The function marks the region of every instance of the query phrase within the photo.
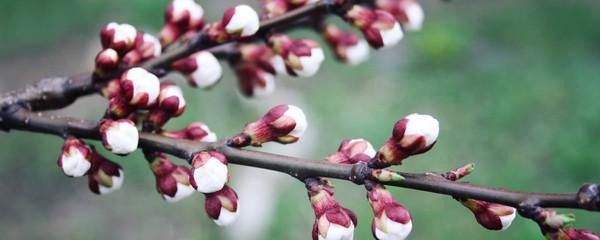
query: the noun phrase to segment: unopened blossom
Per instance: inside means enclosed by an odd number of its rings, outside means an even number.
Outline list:
[[[478,223],[487,229],[492,230],[505,230],[510,226],[516,215],[516,209],[512,207],[494,203],[471,199],[464,200],[459,200],[462,204],[473,212]]]
[[[410,156],[423,153],[431,149],[436,142],[439,132],[439,124],[436,119],[429,115],[415,114],[408,115],[408,116],[398,121],[394,127],[392,136],[379,150],[379,157],[373,164],[373,166],[380,168],[386,167],[392,165],[400,165],[402,160]]]
[[[202,7],[193,0],[173,0],[167,7],[165,12],[166,22],[160,32],[159,37],[160,41],[163,46],[166,46],[174,42],[183,35],[189,33],[194,33],[200,30],[204,25],[204,11]]]
[[[293,39],[281,34],[275,34],[269,38],[269,43],[274,51],[282,57],[289,74],[294,76],[309,77],[315,75],[324,59],[324,53],[317,42],[309,39]]]
[[[266,142],[273,141],[285,144],[294,143],[303,135],[307,127],[307,122],[303,111],[299,108],[292,105],[282,104],[272,108],[261,118],[255,122],[247,124],[244,129],[243,132],[232,138],[229,143],[233,146],[249,146],[247,145],[260,146]]]
[[[92,166],[88,174],[88,186],[91,191],[97,194],[103,195],[111,193],[121,188],[124,178],[124,174],[120,165],[107,159],[106,159],[94,150],[92,148]]]
[[[351,32],[345,31],[336,26],[332,24],[328,24],[324,30],[324,36],[329,45],[332,47],[337,58],[352,65],[357,65],[367,60],[369,56],[369,47],[368,43],[357,35]]]
[[[253,44],[244,44],[239,47],[240,57],[243,62],[250,63],[254,64],[271,74],[287,74],[286,68],[282,58],[273,51],[272,49],[265,45]]]
[[[205,194],[205,210],[207,214],[217,225],[222,226],[227,226],[235,222],[239,215],[239,203],[237,193],[230,187],[225,185],[221,190],[214,192]]]
[[[223,70],[217,58],[213,54],[208,51],[201,51],[191,55],[187,58],[179,60],[173,63],[172,67],[186,76],[190,85],[194,87],[208,88],[216,84],[221,78]]]
[[[396,20],[390,13],[380,10],[373,10],[359,5],[355,5],[346,13],[345,17],[348,21],[361,30],[366,39],[373,48],[387,48],[395,45],[402,39],[404,35],[399,23]]]
[[[250,6],[242,4],[232,8],[226,10],[221,21],[221,24],[225,31],[231,36],[235,38],[240,37],[249,37],[254,35],[258,30],[260,26],[260,22],[258,14]]]
[[[374,2],[378,8],[387,12],[393,15],[402,25],[405,30],[416,31],[420,30],[425,16],[423,9],[419,3],[415,0],[378,0]]]
[[[128,119],[120,119],[115,121],[106,119],[101,123],[100,130],[104,147],[114,153],[123,155],[128,154],[136,150],[138,146],[139,134],[134,122]]]
[[[378,183],[371,183],[366,184],[368,190],[367,197],[374,213],[374,218],[372,222],[372,233],[375,238],[381,240],[402,240],[407,238],[412,229],[412,219],[410,214],[407,209],[396,201],[388,190],[382,185]]]
[[[106,98],[110,99],[117,96],[121,96],[120,78],[116,78],[103,82],[100,84],[101,90],[101,94]]]
[[[91,149],[87,146],[81,140],[72,137],[68,137],[65,141],[60,154],[57,161],[58,165],[62,170],[64,174],[70,177],[79,177],[83,176],[87,173],[90,168],[92,164],[92,153]]]
[[[157,57],[161,54],[162,48],[160,43],[158,39],[150,34],[142,32],[138,32],[132,49],[123,57],[123,62],[128,66],[132,66],[149,59]]]
[[[130,114],[135,111],[135,108],[129,104],[127,100],[123,97],[121,96],[117,96],[110,99],[109,100],[109,105],[107,111],[107,116],[111,117],[112,118],[124,118],[128,116]]]
[[[168,202],[177,202],[189,196],[194,193],[194,189],[191,185],[190,180],[191,171],[186,167],[173,164],[164,153],[147,153],[146,157],[150,162],[150,167],[156,178],[156,185],[158,193]]]
[[[337,152],[327,157],[326,156],[326,160],[333,163],[342,164],[354,164],[360,162],[364,162],[368,163],[376,154],[376,152],[371,144],[367,141],[363,139],[347,139],[343,140],[339,147]]]
[[[224,155],[218,152],[211,151],[209,152],[201,152],[196,154],[193,158],[191,163],[192,167],[192,173],[190,179],[192,186],[198,191],[205,193],[210,193],[218,191],[222,189],[228,181],[229,177],[229,174],[227,166],[227,161]]]
[[[311,204],[316,217],[313,227],[312,236],[313,240],[353,240],[354,230],[357,225],[357,220],[355,214],[351,211],[339,205],[333,196],[333,191],[323,179],[307,179],[305,182]]]
[[[132,105],[141,108],[149,108],[155,105],[157,101],[160,90],[160,82],[157,76],[140,67],[135,67],[126,71],[121,75],[120,86],[123,96]]]
[[[121,55],[125,54],[128,51],[133,47],[137,33],[137,30],[132,25],[126,24],[120,24],[112,22],[104,26],[100,34],[102,47],[106,49],[107,48],[113,49]]]
[[[201,122],[193,122],[183,129],[175,131],[165,131],[160,134],[169,137],[181,139],[185,139],[194,141],[207,142],[217,142],[217,137],[215,133],[211,131],[207,125]]]
[[[111,48],[107,48],[102,50],[96,55],[95,62],[95,73],[101,76],[105,75],[116,70],[118,68],[120,59],[118,52]]]
[[[165,81],[160,84],[160,91],[158,99],[158,104],[160,109],[169,113],[173,115],[173,116],[177,116],[181,115],[184,111],[186,106],[186,102],[183,96],[183,91],[177,85],[170,81]]]
[[[275,17],[280,16],[284,14],[288,11],[290,7],[288,5],[287,0],[263,0],[262,3],[262,13],[261,15],[263,19],[269,19]]]
[[[262,97],[266,96],[270,94],[274,91],[275,87],[275,79],[273,75],[265,71],[256,65],[249,63],[241,63],[236,66],[235,71],[238,78],[239,86],[242,94],[248,97]]]

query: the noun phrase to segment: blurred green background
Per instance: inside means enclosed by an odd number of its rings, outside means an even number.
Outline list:
[[[423,2],[427,17],[422,32],[409,32],[399,47],[371,53],[371,61],[354,68],[337,62],[330,54],[317,77],[303,79],[279,78],[277,94],[262,100],[247,100],[238,96],[235,78],[228,68],[220,84],[210,92],[185,87],[186,98],[190,103],[185,114],[168,125],[173,130],[195,120],[204,120],[220,137],[229,136],[277,103],[294,103],[303,107],[309,119],[309,133],[298,144],[282,147],[269,145],[265,150],[318,159],[336,150],[341,139],[363,137],[378,147],[386,140],[395,121],[412,112],[428,113],[437,117],[441,124],[439,143],[427,154],[409,159],[397,170],[418,172],[443,171],[471,162],[478,163],[476,172],[466,180],[474,183],[525,191],[574,192],[585,182],[600,182],[600,18],[600,2],[592,0],[572,1],[454,1],[447,3],[429,0]],[[139,151],[127,158],[111,157],[125,167],[126,179],[123,190],[99,198],[88,191],[86,180],[65,178],[55,165],[62,141],[58,137],[14,131],[0,134],[0,234],[6,239],[309,239],[313,218],[302,184],[282,174],[232,165],[232,183],[240,195],[242,207],[241,222],[221,230],[206,217],[200,193],[177,204],[166,204],[154,191],[154,179]],[[69,0],[2,0],[0,4],[0,88],[2,92],[22,87],[46,76],[65,75],[92,70],[94,56],[99,48],[98,32],[104,23],[111,21],[127,22],[154,34],[161,26],[167,1]],[[411,211],[415,223],[410,239],[541,239],[540,231],[533,222],[519,218],[504,232],[486,231],[477,224],[470,212],[449,197],[404,189],[392,189],[397,199]],[[370,239],[371,212],[361,187],[345,182],[335,181],[337,199],[360,216],[356,239]],[[105,110],[105,101],[96,96],[83,99],[59,113],[97,120]],[[258,1],[201,1],[209,21],[216,20],[227,7],[246,2],[258,9]],[[565,210],[577,214],[576,226],[600,232],[600,215],[583,211]],[[319,39],[315,33],[300,31],[292,35]],[[173,75],[173,79],[183,84],[181,77]]]

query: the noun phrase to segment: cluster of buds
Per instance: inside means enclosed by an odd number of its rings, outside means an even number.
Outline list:
[[[363,162],[367,163],[371,161],[375,156],[376,152],[371,144],[367,141],[363,139],[347,139],[342,141],[339,147],[337,152],[327,157],[326,156],[326,160],[333,163],[342,164],[354,164],[359,162]]]
[[[516,209],[512,207],[494,203],[479,200],[469,199],[459,199],[459,201],[473,213],[478,223],[487,229],[492,230],[505,230],[510,226],[516,215]]]
[[[576,229],[572,227],[567,226],[571,224],[576,220],[573,214],[559,214],[553,210],[547,210],[537,207],[533,213],[532,219],[536,221],[540,227],[545,237],[549,240],[600,240],[600,237],[592,231],[583,229]]]
[[[347,31],[345,31],[336,26],[332,24],[328,24],[324,27],[323,34],[327,42],[333,49],[335,54],[338,59],[351,65],[357,65],[367,60],[369,56],[369,45],[365,40],[360,38],[357,34]]]
[[[172,65],[173,69],[178,71],[186,76],[188,82],[192,87],[209,88],[213,86],[221,79],[223,71],[218,59],[213,54],[208,51],[200,51],[189,56],[189,57],[175,61]]]
[[[205,194],[205,210],[207,214],[217,225],[222,226],[226,226],[231,224],[235,222],[239,215],[239,208],[238,197],[235,191],[229,186],[225,185],[223,188],[218,191],[210,193]]]
[[[331,188],[331,183],[325,179],[310,178],[305,180],[308,196],[315,214],[316,219],[313,225],[313,229],[312,236],[313,240],[353,240],[354,230],[357,225],[357,220],[355,214],[348,209],[344,208],[337,202],[333,196],[334,194]]]
[[[191,195],[194,191],[194,189],[191,185],[190,181],[191,171],[186,167],[173,164],[164,153],[146,153],[146,157],[150,163],[150,167],[154,174],[156,179],[156,187],[158,192],[161,196],[164,199],[168,202],[177,202]]]
[[[227,166],[227,161],[224,155],[218,152],[210,151],[212,152],[201,152],[196,154],[193,158],[191,163],[192,167],[190,178],[191,185],[198,191],[204,193],[212,193],[220,190],[225,186],[229,179],[229,172]]]
[[[112,22],[104,26],[100,34],[101,41],[103,49],[97,55],[95,61],[96,66],[95,70],[95,74],[99,76],[105,76],[117,70],[120,66],[125,67],[130,67],[136,65],[142,61],[157,57],[161,54],[162,48],[158,40],[153,36],[147,33],[139,32],[132,26],[128,24],[120,24]]]
[[[417,31],[421,29],[424,18],[424,13],[423,9],[419,3],[415,0],[376,0],[375,3],[378,8],[387,12],[394,16],[402,25],[404,30]]]
[[[410,214],[407,209],[396,201],[388,190],[381,184],[367,181],[365,185],[368,191],[367,194],[367,198],[372,208],[374,214],[374,218],[372,222],[372,231],[374,238],[382,240],[386,239],[401,240],[406,239],[412,229],[412,219]]]
[[[221,43],[235,39],[252,38],[260,28],[260,20],[258,15],[249,5],[238,5],[238,6],[227,9],[220,21],[213,23],[207,25],[204,29],[211,41],[217,43]]]
[[[216,134],[209,129],[207,125],[201,122],[193,122],[186,127],[182,129],[174,131],[165,131],[161,132],[162,135],[173,138],[204,142],[216,142],[217,138]]]
[[[307,122],[303,111],[298,107],[291,105],[282,104],[272,108],[261,118],[255,122],[246,125],[242,133],[239,134],[230,139],[228,143],[230,146],[241,147],[250,145],[257,146],[261,146],[263,143],[273,141],[284,144],[294,143],[303,135],[307,127]]]
[[[309,39],[293,39],[281,34],[275,34],[268,39],[269,44],[274,52],[281,56],[286,67],[287,73],[293,76],[310,77],[316,74],[319,69],[321,64],[324,60],[324,53],[317,42]]]
[[[384,168],[393,165],[400,165],[402,160],[410,156],[423,153],[431,149],[436,142],[439,132],[439,124],[436,119],[429,115],[416,114],[412,114],[400,120],[395,124],[391,138],[379,149],[377,158],[370,164],[376,168]]]
[[[202,7],[193,0],[172,0],[166,9],[165,16],[165,24],[159,33],[160,43],[165,47],[171,44],[180,38],[188,39],[199,31],[204,27],[204,11]]]
[[[354,5],[345,15],[346,20],[362,31],[366,39],[373,48],[387,48],[395,45],[402,39],[404,34],[400,25],[392,15],[386,11],[369,9],[369,8],[358,5]]]
[[[58,165],[62,170],[64,174],[70,177],[80,177],[85,175],[91,167],[92,163],[92,149],[80,140],[72,137],[68,137],[65,141],[61,152],[58,159]]]
[[[121,119],[113,121],[114,120],[104,119],[101,124],[100,128],[100,132],[102,137],[102,141],[105,148],[111,151],[116,154],[123,155],[129,154],[137,149],[138,145],[139,137],[139,133],[137,128],[134,122],[128,119]]]
[[[238,63],[235,67],[235,72],[238,78],[240,91],[244,96],[251,97],[263,97],[268,95],[272,93],[275,89],[275,79],[273,75],[259,67],[258,65],[250,63]]]
[[[111,193],[121,188],[124,180],[124,173],[120,165],[105,158],[98,153],[92,147],[92,166],[87,174],[88,178],[88,186],[91,191],[97,194],[103,195]]]

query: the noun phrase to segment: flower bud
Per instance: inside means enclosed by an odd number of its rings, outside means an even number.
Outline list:
[[[240,89],[243,95],[249,97],[262,97],[266,96],[270,94],[274,91],[275,87],[275,81],[274,76],[258,67],[258,65],[241,63],[236,66],[235,71],[238,78],[239,84]]]
[[[402,160],[410,156],[423,153],[431,149],[436,142],[439,132],[439,124],[437,120],[431,116],[418,114],[414,113],[398,121],[394,127],[392,136],[379,150],[379,157],[372,165],[378,168],[383,168],[392,165],[400,165]]]
[[[102,195],[112,193],[112,192],[121,188],[124,178],[124,174],[120,165],[107,159],[103,157],[92,148],[92,153],[93,163],[89,171],[88,176],[88,186],[91,191],[97,194]]]
[[[139,138],[139,134],[134,122],[128,119],[121,119],[115,121],[106,119],[101,122],[100,130],[104,147],[109,150],[116,154],[126,155],[136,150],[138,145]]]
[[[343,140],[339,147],[337,152],[327,157],[326,156],[326,160],[333,163],[342,164],[354,164],[360,162],[368,162],[376,156],[376,152],[371,144],[367,141],[363,139],[353,139],[351,140],[347,139]]]
[[[280,34],[276,34],[269,38],[269,43],[275,52],[280,55],[283,59],[289,74],[294,76],[309,77],[315,75],[324,59],[324,55],[323,51],[315,41],[308,39],[296,40]]]
[[[402,25],[404,29],[412,31],[417,31],[421,29],[424,18],[424,12],[422,7],[417,1],[413,0],[376,0],[376,7],[393,15]]]
[[[461,203],[472,211],[478,223],[487,229],[492,230],[505,230],[510,226],[516,215],[516,209],[512,207],[494,203],[471,199],[464,200],[460,200]]]
[[[166,18],[166,23],[161,30],[159,36],[162,46],[167,46],[175,41],[187,32],[195,32],[201,29],[204,25],[204,11],[202,7],[193,0],[174,0],[167,6],[165,14]]]
[[[167,81],[160,83],[160,91],[158,99],[159,108],[162,110],[167,112],[176,117],[180,115],[184,112],[186,106],[186,102],[183,97],[183,93],[181,89],[176,85],[173,82]]]
[[[387,12],[379,10],[373,10],[359,5],[355,5],[346,13],[345,18],[355,26],[360,29],[371,46],[375,48],[387,48],[395,45],[402,39],[404,35],[399,23],[395,20],[393,16]]]
[[[205,202],[205,209],[208,215],[217,225],[222,226],[226,226],[231,224],[235,222],[239,215],[239,208],[238,197],[235,191],[230,187],[225,185],[222,189],[216,192],[210,193],[205,194],[206,197]]]
[[[149,108],[156,104],[160,89],[160,82],[158,77],[142,68],[136,67],[128,70],[121,75],[120,85],[124,98],[132,105],[141,108]]]
[[[58,159],[58,165],[62,170],[64,174],[70,177],[80,177],[86,174],[90,168],[92,164],[92,154],[91,149],[87,146],[80,140],[76,138],[70,137],[65,140],[65,141]]]
[[[120,80],[119,78],[115,78],[101,83],[101,92],[104,97],[109,99],[113,98],[117,96],[121,96]]]
[[[109,101],[109,105],[107,111],[107,116],[110,116],[110,118],[115,118],[117,119],[124,118],[128,116],[136,110],[121,96],[117,96],[112,98]]]
[[[169,137],[181,139],[185,139],[194,141],[207,142],[216,142],[217,138],[216,134],[209,129],[207,125],[201,122],[193,122],[183,129],[175,131],[166,131],[162,132],[162,135]]]
[[[372,230],[373,236],[377,239],[387,239],[402,240],[407,238],[412,229],[412,219],[410,214],[407,209],[396,201],[388,190],[382,185],[378,183],[370,183],[366,185],[368,190],[367,197],[374,213],[374,218],[372,222]]]
[[[288,5],[287,0],[263,0],[262,5],[262,13],[261,15],[263,19],[269,19],[271,18],[280,16],[286,13],[289,9]]]
[[[142,32],[138,32],[133,46],[132,50],[127,53],[123,58],[123,62],[128,66],[134,66],[143,61],[160,56],[162,49],[161,45],[158,39],[150,34]]]
[[[150,167],[156,178],[156,184],[157,190],[163,199],[171,203],[179,201],[191,195],[194,191],[194,190],[190,183],[190,179],[191,171],[186,167],[173,164],[164,153],[152,153],[145,155],[150,162]]]
[[[112,22],[106,25],[105,25],[100,34],[102,47],[106,49],[107,48],[112,48],[121,55],[125,54],[128,51],[132,48],[137,34],[136,28],[131,25],[127,24],[120,24]]]
[[[246,146],[250,145],[257,146],[261,146],[264,142],[275,141],[284,144],[294,143],[302,136],[306,129],[307,125],[306,117],[301,109],[292,105],[280,104],[282,105],[275,106],[260,119],[255,122],[247,124],[242,133],[232,138],[229,144],[233,146]]]
[[[173,63],[173,68],[183,74],[187,75],[187,78],[190,85],[194,87],[207,88],[211,87],[218,82],[222,75],[222,68],[217,58],[211,53],[207,51],[201,51],[196,53],[185,59],[179,60]]]
[[[448,180],[452,181],[456,181],[468,175],[474,171],[475,164],[474,163],[470,163],[464,166],[450,171],[443,174],[441,175]]]
[[[314,240],[319,240],[323,239],[332,240],[349,240],[353,239],[354,229],[357,224],[357,220],[355,214],[348,209],[341,207],[334,198],[332,189],[330,188],[328,180],[324,179],[307,179],[305,181],[310,201],[316,217],[312,234]]]
[[[339,60],[346,62],[351,65],[357,65],[367,60],[369,56],[369,48],[368,44],[365,40],[361,39],[355,34],[351,32],[344,31],[336,26],[331,24],[330,24],[325,27],[324,35],[326,40],[333,49],[336,56]]]
[[[119,62],[119,56],[117,52],[113,49],[111,48],[107,48],[102,50],[97,54],[97,55],[95,59],[95,73],[101,76],[103,76],[109,73],[114,71],[118,68]]]
[[[258,30],[260,26],[260,22],[258,14],[251,7],[247,5],[239,5],[235,7],[226,10],[221,21],[221,24],[224,28],[226,32],[230,35],[234,37],[248,37],[254,35]]]
[[[218,152],[211,151],[213,152],[201,152],[196,154],[192,160],[192,174],[190,180],[193,187],[198,191],[205,193],[210,193],[218,191],[222,189],[228,181],[229,177],[229,174],[227,166],[227,161],[224,155]]]
[[[280,72],[286,73],[285,65],[282,58],[275,53],[268,47],[264,45],[250,44],[240,45],[239,49],[241,60],[246,63],[250,63],[255,64],[262,69],[267,72],[273,74],[280,74]]]

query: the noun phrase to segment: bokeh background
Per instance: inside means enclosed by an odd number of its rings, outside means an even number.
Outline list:
[[[280,78],[275,95],[261,100],[248,100],[239,96],[234,77],[228,69],[220,84],[211,91],[184,88],[190,106],[185,114],[168,125],[169,129],[177,129],[194,120],[203,120],[221,137],[233,135],[246,123],[258,117],[268,108],[279,103],[292,103],[301,106],[309,117],[309,133],[297,144],[283,147],[269,144],[264,150],[317,159],[333,152],[343,138],[366,138],[378,147],[386,140],[395,121],[412,112],[430,113],[442,122],[439,143],[427,154],[409,159],[399,169],[406,171],[443,171],[471,162],[478,162],[477,171],[467,179],[474,183],[526,191],[572,192],[585,182],[600,182],[600,13],[600,2],[592,0],[572,1],[553,0],[463,1],[444,2],[428,0],[423,2],[427,16],[422,32],[410,32],[398,47],[372,53],[370,61],[357,67],[350,67],[335,61],[330,53],[317,77],[302,79]],[[308,239],[314,218],[302,184],[282,174],[232,165],[232,183],[240,195],[242,212],[240,221],[229,228],[218,228],[204,215],[202,195],[197,194],[177,204],[167,204],[156,194],[152,175],[139,152],[125,158],[113,156],[125,169],[126,180],[122,190],[100,198],[87,190],[86,179],[65,178],[55,165],[62,142],[58,137],[14,131],[0,134],[0,233],[3,239]],[[98,30],[109,21],[127,22],[154,34],[161,27],[166,1],[120,0],[1,0],[0,5],[0,88],[2,92],[22,87],[43,77],[72,74],[92,70],[94,54],[99,50]],[[518,217],[509,230],[502,232],[486,231],[477,224],[470,212],[449,197],[404,189],[392,189],[397,199],[411,211],[414,221],[411,239],[541,239],[540,231],[533,222]],[[360,186],[335,180],[337,199],[360,216],[356,239],[370,239],[371,211]],[[98,120],[107,103],[98,96],[84,98],[57,113]],[[216,20],[227,7],[244,2],[258,8],[258,1],[205,1],[200,1],[209,20]],[[600,215],[583,211],[567,210],[578,215],[576,226],[600,232]],[[320,39],[314,32],[298,31],[291,35]],[[184,83],[182,77],[171,75],[176,82]]]

